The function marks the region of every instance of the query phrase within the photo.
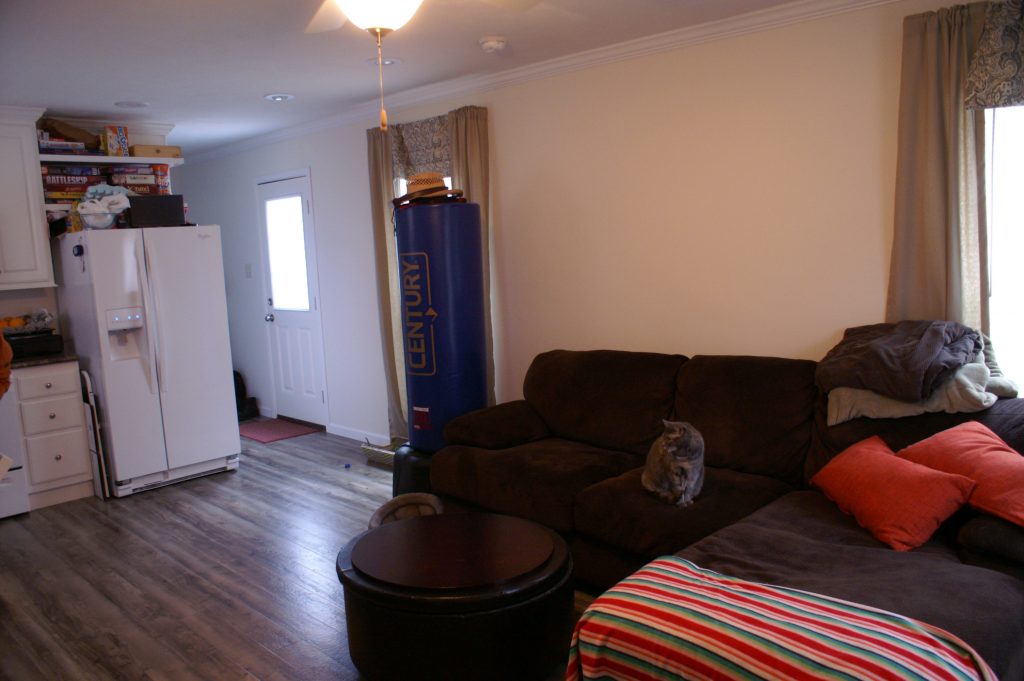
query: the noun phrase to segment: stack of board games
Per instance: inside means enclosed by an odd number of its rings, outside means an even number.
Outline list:
[[[77,141],[70,141],[63,138],[51,136],[47,131],[41,130],[37,130],[37,139],[39,152],[43,154],[56,154],[65,155],[69,154],[80,155],[94,155],[100,152],[88,150],[83,142]]]
[[[64,204],[71,205],[81,200],[89,187],[107,181],[104,168],[97,166],[78,165],[62,166],[43,164],[41,170],[45,202],[49,204]]]
[[[136,195],[169,195],[171,192],[169,170],[169,166],[161,164],[143,165],[118,164],[112,168],[110,176],[110,184],[124,187]]]

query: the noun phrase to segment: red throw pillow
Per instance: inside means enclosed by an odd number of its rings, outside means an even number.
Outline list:
[[[969,477],[977,483],[969,501],[971,506],[1024,527],[1024,458],[981,422],[969,421],[902,449],[897,455],[902,458],[937,470]]]
[[[879,540],[900,551],[910,550],[926,542],[942,522],[964,505],[975,483],[969,478],[932,469],[898,457],[879,436],[874,436],[850,446],[831,461],[811,479],[811,484],[815,486]]]

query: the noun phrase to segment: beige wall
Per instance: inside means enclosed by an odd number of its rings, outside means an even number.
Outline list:
[[[264,413],[269,413],[274,404],[268,326],[264,320],[266,292],[261,251],[256,181],[308,167],[311,185],[327,381],[328,431],[356,439],[387,443],[389,439],[374,276],[366,165],[365,131],[361,128],[347,127],[272,144],[222,159],[178,167],[172,179],[175,191],[185,194],[192,222],[221,225],[233,362],[246,380],[247,393],[256,396]]]
[[[943,6],[939,1],[897,3],[599,67],[482,94],[475,100],[491,109],[493,155],[495,288],[501,323],[500,396],[518,397],[525,369],[535,354],[549,348],[614,348],[673,352],[759,354],[819,359],[847,327],[882,320],[888,275],[902,16]]]
[[[491,122],[494,286],[499,400],[518,398],[526,369],[536,353],[553,348],[613,348],[670,352],[757,354],[819,359],[846,327],[882,320],[888,271],[902,16],[949,4],[938,0],[909,0],[528,82],[449,101],[390,112],[393,122],[413,120],[471,103],[489,107]],[[374,120],[339,132],[345,143],[295,141],[313,156],[303,164],[339,164],[355,186],[346,187],[332,253],[321,252],[321,262],[337,257],[370,262],[364,131]],[[359,343],[366,380],[383,381],[372,343]],[[364,265],[338,277],[368,295],[374,288]],[[376,317],[355,318],[346,311],[344,318],[375,329]],[[233,167],[244,169],[246,154]]]

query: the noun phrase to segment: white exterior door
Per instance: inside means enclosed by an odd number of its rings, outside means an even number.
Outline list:
[[[308,175],[258,184],[267,302],[265,320],[268,326],[275,384],[276,414],[324,426],[328,419],[321,320],[316,262],[316,252]]]

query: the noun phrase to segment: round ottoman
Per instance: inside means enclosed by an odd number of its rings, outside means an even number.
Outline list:
[[[563,539],[556,533],[536,523],[513,517],[480,512],[416,517],[379,526],[354,538],[338,554],[336,568],[343,586],[350,655],[361,675],[370,681],[397,679],[545,679],[566,662],[573,624],[572,560]]]

